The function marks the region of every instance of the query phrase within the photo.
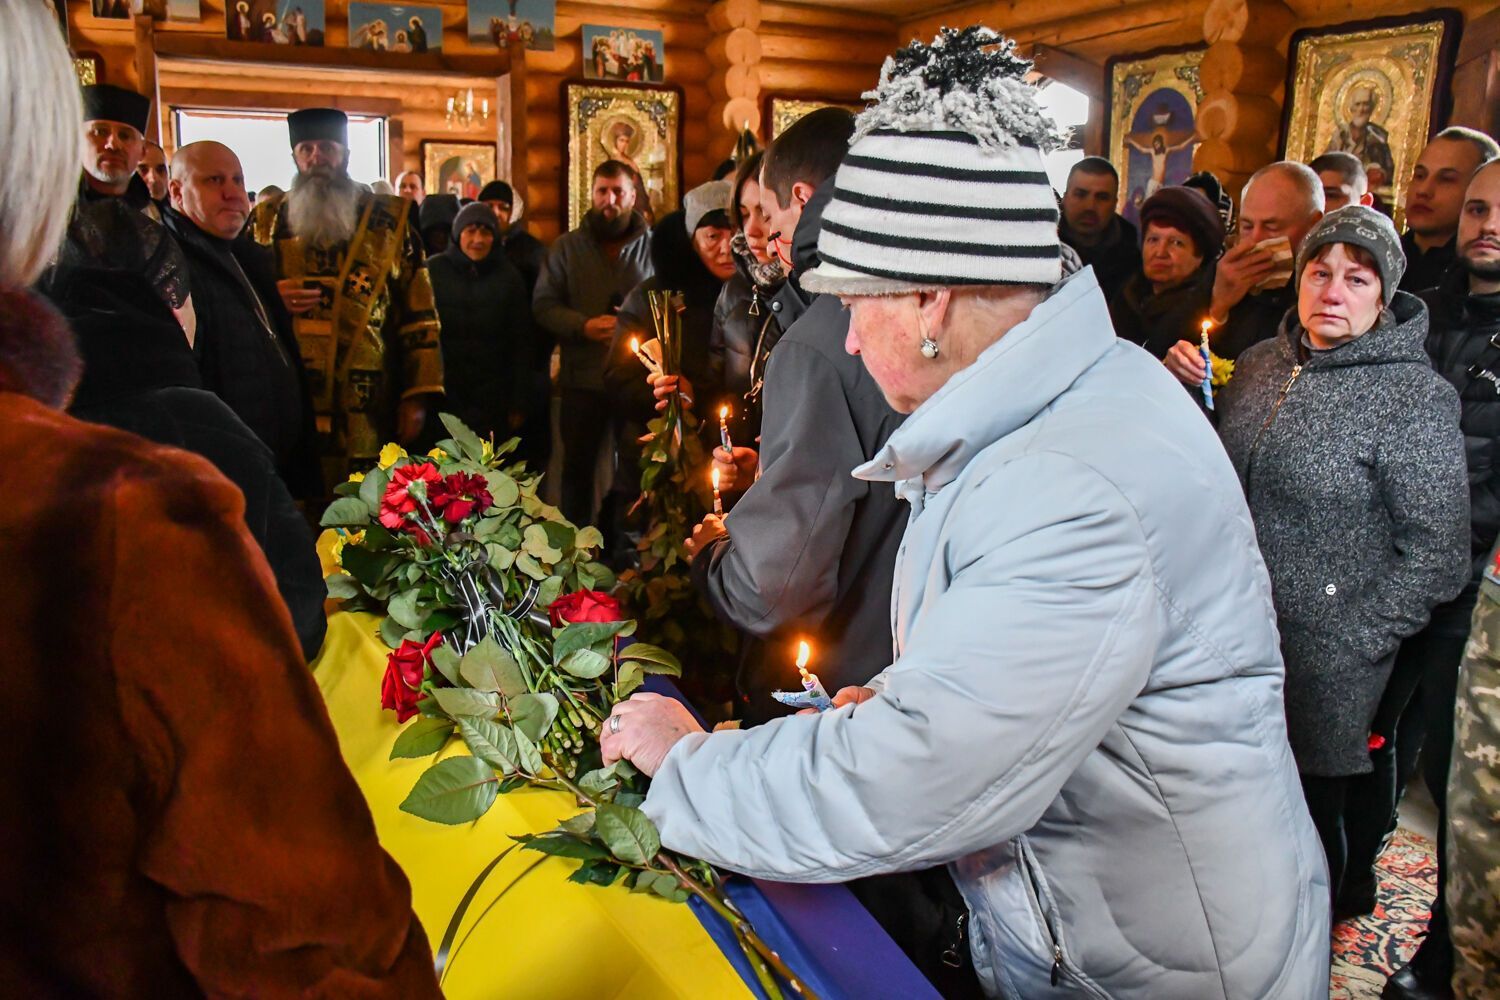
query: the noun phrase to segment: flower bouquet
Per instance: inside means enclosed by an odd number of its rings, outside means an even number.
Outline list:
[[[340,533],[335,553],[340,570],[327,578],[328,592],[346,608],[383,614],[379,634],[391,650],[381,700],[404,727],[391,750],[392,759],[437,756],[456,736],[467,752],[439,759],[421,775],[400,809],[438,823],[461,824],[481,817],[502,793],[529,786],[569,791],[587,808],[548,833],[515,837],[525,848],[582,862],[570,880],[604,887],[625,880],[634,888],[680,902],[695,894],[729,923],[767,995],[779,997],[778,974],[800,996],[807,991],[729,902],[717,873],[707,863],[663,852],[654,823],[638,808],[647,780],[625,761],[603,766],[599,732],[613,705],[639,688],[648,674],[680,675],[679,661],[660,646],[631,641],[637,623],[620,619],[619,606],[606,592],[614,578],[594,557],[602,538],[594,527],[576,528],[536,495],[539,476],[503,461],[517,442],[495,446],[446,413],[441,418],[450,436],[427,456],[413,457],[389,445],[378,467],[341,485],[321,524]]]

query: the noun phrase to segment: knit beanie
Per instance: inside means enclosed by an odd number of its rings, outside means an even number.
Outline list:
[[[1197,253],[1207,261],[1216,260],[1223,246],[1225,231],[1218,210],[1200,189],[1184,186],[1167,186],[1159,189],[1142,204],[1139,212],[1141,237],[1143,241],[1149,224],[1153,222],[1171,227],[1185,233],[1192,239]]]
[[[418,209],[419,229],[424,233],[434,228],[449,229],[459,211],[459,203],[456,195],[444,194],[428,194]]]
[[[1305,266],[1319,248],[1334,243],[1348,244],[1362,248],[1373,256],[1382,284],[1383,305],[1389,307],[1408,263],[1398,234],[1391,219],[1371,207],[1353,204],[1326,213],[1307,235],[1297,255],[1295,277],[1299,283]]]
[[[481,200],[465,205],[455,216],[451,229],[451,236],[456,242],[466,227],[477,225],[488,228],[495,237],[500,236],[498,221],[493,208]]]
[[[733,192],[733,183],[723,179],[706,182],[688,191],[683,200],[686,230],[690,235],[703,225],[717,225],[731,229],[728,214]]]
[[[502,180],[492,180],[481,189],[477,200],[482,202],[493,201],[501,201],[508,205],[514,205],[514,193],[511,185]]]
[[[1057,126],[1040,108],[1037,89],[1023,80],[1032,63],[1014,55],[1014,42],[985,27],[943,28],[930,46],[914,42],[885,60],[877,89],[863,96],[876,103],[858,116],[849,152],[836,173],[834,196],[824,212],[818,246],[819,266],[800,278],[803,288],[816,293],[858,295],[894,294],[945,287],[1026,284],[1055,285],[1062,277],[1057,203],[1043,164],[1043,153],[1062,145]]]

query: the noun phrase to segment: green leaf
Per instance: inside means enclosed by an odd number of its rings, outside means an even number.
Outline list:
[[[335,496],[342,497],[358,496],[361,482],[353,481],[348,481],[337,484],[332,491]]]
[[[521,531],[517,525],[502,518],[501,526],[495,532],[494,541],[513,552],[519,549],[522,541]]]
[[[604,794],[614,789],[620,783],[612,767],[606,767],[587,772],[578,781],[579,787],[584,791],[596,797]],[[592,814],[585,813],[589,816],[590,829],[593,824]]]
[[[391,649],[399,648],[406,633],[406,628],[389,616],[381,620],[379,630],[382,641]]]
[[[489,565],[499,572],[504,572],[512,568],[516,560],[516,551],[494,541],[485,543],[486,552]]]
[[[561,577],[554,575],[542,583],[538,590],[536,601],[537,606],[544,608],[550,606],[558,597],[562,591],[563,581]]]
[[[480,462],[483,454],[483,445],[480,437],[459,419],[451,414],[441,412],[440,419],[454,441],[463,452],[463,456],[475,462]]]
[[[346,545],[342,554],[342,564],[344,571],[348,573],[367,589],[373,589],[381,583],[391,568],[399,564],[398,558],[392,554],[373,551],[369,549],[370,529],[366,529],[366,538],[364,544],[357,546]]]
[[[541,835],[531,835],[514,837],[527,849],[554,856],[586,860],[606,860],[612,857],[609,852],[591,841],[572,836],[566,833],[551,832]]]
[[[646,815],[638,809],[607,802],[596,807],[596,828],[598,835],[616,858],[630,864],[645,864],[660,851],[659,835],[654,825]]]
[[[455,649],[445,643],[434,648],[431,655],[432,662],[437,671],[452,684],[456,686],[460,685],[459,657]]]
[[[578,837],[592,837],[594,829],[594,813],[590,809],[565,820],[560,824],[560,828],[568,833]]]
[[[572,650],[558,666],[562,670],[573,676],[583,679],[594,679],[601,676],[611,668],[611,662],[609,658],[589,648]]]
[[[622,661],[639,661],[647,673],[681,676],[681,665],[679,660],[666,650],[654,645],[638,642],[626,646],[618,655]]]
[[[531,555],[523,552],[516,556],[514,566],[529,577],[538,581],[545,580],[549,574]]]
[[[342,526],[357,527],[367,524],[370,520],[370,509],[363,500],[356,497],[344,497],[333,502],[324,513],[320,522],[322,527],[337,527]]]
[[[508,705],[509,715],[514,727],[535,742],[541,741],[558,714],[559,705],[556,697],[550,694],[533,694],[527,693],[509,699]]]
[[[610,861],[587,861],[568,877],[568,881],[583,885],[589,885],[608,886],[614,883],[624,869],[620,866]]]
[[[686,901],[689,894],[687,890],[683,888],[673,875],[662,873],[657,873],[656,877],[652,883],[651,887],[657,894],[674,903],[681,903]]]
[[[402,592],[391,599],[388,604],[387,609],[388,616],[396,621],[407,629],[418,629],[422,627],[424,616],[418,608],[419,592],[413,588]]]
[[[578,549],[597,549],[603,545],[603,536],[599,529],[593,526],[587,526],[578,530],[574,538],[574,547]]]
[[[517,745],[518,762],[521,770],[534,775],[540,772],[544,766],[544,762],[537,747],[525,733],[519,729],[511,729]]]
[[[353,577],[345,573],[335,573],[326,578],[325,585],[329,597],[344,600],[351,599],[360,595],[361,589]]]
[[[618,701],[623,700],[627,697],[644,683],[644,672],[641,664],[636,662],[628,662],[621,668],[615,687],[614,700]]]
[[[472,754],[497,770],[507,773],[516,772],[518,756],[515,739],[510,729],[486,718],[460,715],[456,720],[461,736]]]
[[[511,476],[503,472],[497,470],[488,472],[485,475],[495,507],[508,508],[515,506],[520,497],[520,490],[518,485]]]
[[[491,636],[486,636],[463,656],[459,669],[461,677],[470,686],[480,691],[497,692],[507,697],[512,697],[525,693],[528,689],[525,673],[514,657]]]
[[[467,715],[488,718],[495,718],[500,706],[498,695],[464,688],[437,688],[431,693],[442,709],[451,716]]]
[[[539,524],[544,532],[550,545],[555,549],[559,550],[559,559],[563,550],[573,547],[577,531],[572,525],[564,522],[546,521]]]
[[[498,778],[486,762],[471,756],[455,756],[440,761],[425,771],[404,801],[400,805],[401,810],[430,821],[452,825],[469,822],[479,818],[491,807],[498,793]]]
[[[389,756],[389,760],[426,757],[438,752],[445,746],[455,727],[450,720],[438,717],[424,717],[407,724],[394,743]]]
[[[385,470],[377,468],[370,471],[360,484],[358,496],[366,504],[368,511],[378,511],[390,480],[389,473]]]
[[[560,664],[566,656],[574,650],[603,644],[617,635],[630,635],[634,633],[636,623],[631,620],[615,622],[590,622],[570,624],[554,634],[553,659],[554,664]]]
[[[541,524],[532,524],[527,526],[523,534],[523,548],[525,552],[548,564],[554,564],[562,559],[562,552],[551,544],[545,529]]]

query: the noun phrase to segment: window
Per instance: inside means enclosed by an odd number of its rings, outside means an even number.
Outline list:
[[[191,109],[174,109],[175,131],[179,145],[202,140],[215,140],[235,151],[244,169],[246,186],[252,192],[269,185],[289,188],[295,169],[291,156],[285,113]],[[367,183],[386,177],[387,158],[386,119],[377,117],[349,115],[349,174],[356,181]]]
[[[1062,192],[1066,186],[1068,174],[1074,164],[1086,156],[1082,146],[1081,128],[1089,119],[1090,103],[1086,95],[1064,84],[1054,81],[1042,80],[1038,99],[1043,111],[1052,116],[1060,128],[1071,131],[1072,139],[1068,145],[1045,155],[1044,160],[1050,182],[1055,191]]]

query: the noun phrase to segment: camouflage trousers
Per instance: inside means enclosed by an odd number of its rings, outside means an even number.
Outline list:
[[[1500,588],[1491,572],[1482,585],[1460,676],[1455,721],[1455,741],[1448,793],[1449,836],[1447,901],[1456,966],[1453,984],[1456,995],[1464,1000],[1500,997]]]

